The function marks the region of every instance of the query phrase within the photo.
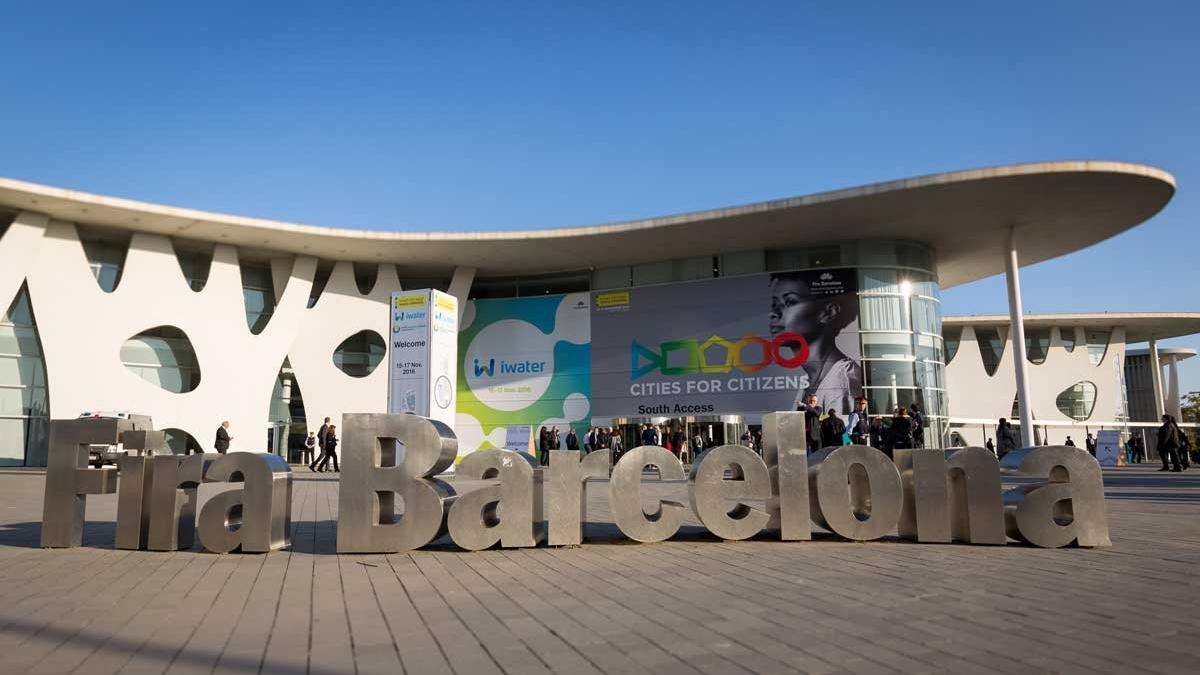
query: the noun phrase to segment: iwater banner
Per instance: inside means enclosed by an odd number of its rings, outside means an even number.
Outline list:
[[[687,416],[725,414],[755,414],[795,409],[797,401],[815,394],[821,407],[849,413],[854,397],[861,395],[863,379],[858,335],[857,275],[854,269],[832,269],[744,276],[592,293],[592,415],[603,417]]]
[[[461,455],[479,449],[507,447],[511,429],[529,426],[535,440],[541,427],[558,428],[563,440],[572,425],[581,439],[590,423],[590,342],[589,297],[587,293],[468,301],[459,335],[459,351],[462,357],[458,380],[458,411],[456,429]]]
[[[436,290],[425,289],[391,294],[388,408],[389,413],[411,413],[433,418],[453,427],[455,420],[455,393],[453,383],[456,379],[457,357],[457,301],[454,297]]]

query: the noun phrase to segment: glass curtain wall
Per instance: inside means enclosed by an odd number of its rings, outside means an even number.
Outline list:
[[[941,330],[942,318],[939,287],[932,271],[900,267],[902,260],[898,254],[891,262],[895,267],[859,268],[860,325],[866,393],[870,412],[876,415],[890,415],[896,406],[920,405],[928,419],[924,440],[927,447],[943,447],[946,443],[948,412],[945,378],[945,352]],[[863,242],[878,247],[887,246],[879,242]],[[876,252],[877,259],[883,256]]]
[[[45,368],[35,321],[26,288],[22,287],[12,304],[0,318],[0,466],[44,465],[47,453],[49,412]]]

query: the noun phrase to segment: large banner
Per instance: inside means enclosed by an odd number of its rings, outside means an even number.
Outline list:
[[[461,456],[478,449],[506,447],[512,427],[531,427],[534,439],[541,427],[558,428],[563,448],[569,427],[574,427],[581,441],[590,423],[590,348],[589,298],[587,292],[564,295],[468,301],[459,334],[459,352],[462,358],[458,381],[458,409],[456,430]]]
[[[857,276],[854,269],[832,269],[735,277],[592,293],[592,407],[594,416],[679,416],[729,414],[757,414],[795,409],[797,401],[815,394],[821,406],[848,413],[863,384],[858,328]]]

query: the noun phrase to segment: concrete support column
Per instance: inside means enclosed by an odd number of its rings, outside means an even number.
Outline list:
[[[1007,250],[1005,254],[1005,270],[1007,286],[1011,328],[1010,332],[1013,349],[1017,395],[1020,403],[1019,407],[1022,447],[1032,447],[1035,443],[1031,410],[1032,404],[1029,394],[1025,336],[1019,274],[1019,262],[1015,229],[1010,227]]]
[[[1182,414],[1180,400],[1178,363],[1179,359],[1175,356],[1169,356],[1167,360],[1168,385],[1165,406],[1167,413],[1172,415],[1178,423],[1182,421]]]
[[[448,288],[447,293],[456,297],[458,301],[458,316],[460,327],[463,319],[470,290],[476,272],[476,268],[470,267],[457,267],[454,272]]]
[[[1156,339],[1151,337],[1149,341],[1149,358],[1151,369],[1151,375],[1155,415],[1155,423],[1160,422],[1163,415],[1165,414],[1163,385],[1162,382],[1162,369]]]

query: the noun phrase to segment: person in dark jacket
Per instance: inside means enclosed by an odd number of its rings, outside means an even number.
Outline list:
[[[822,447],[839,447],[843,445],[843,439],[846,429],[844,422],[838,417],[836,409],[832,407],[828,409],[828,415],[820,424],[821,439]]]
[[[317,433],[317,457],[309,463],[310,471],[315,471],[318,464],[325,459],[325,440],[330,424],[330,417],[325,417],[322,425]]]
[[[891,447],[894,449],[912,449],[914,446],[914,427],[912,418],[909,417],[907,409],[903,406],[898,406],[895,411],[891,426]]]
[[[884,449],[885,445],[885,438],[887,433],[887,429],[880,417],[876,416],[870,419],[869,430],[870,445],[877,449]]]
[[[855,398],[855,408],[849,415],[846,423],[851,443],[859,445],[867,445],[870,441],[870,423],[868,419],[867,406],[868,400],[864,397],[860,396]]]
[[[566,442],[566,449],[569,451],[579,451],[579,444],[577,435],[574,428],[570,427],[565,440]]]
[[[1017,449],[1017,441],[1015,431],[1006,418],[1000,418],[998,422],[996,435],[997,447],[997,456],[1001,459],[1010,452]]]
[[[332,459],[334,472],[340,472],[336,450],[338,442],[335,425],[329,425],[327,429],[325,439],[324,456],[317,468],[317,472],[324,472],[330,460]]]
[[[820,420],[821,411],[818,403],[818,399],[816,395],[810,395],[807,399],[807,403],[802,403],[797,406],[797,412],[804,412],[807,442],[807,452],[810,454],[820,449],[822,442]]]
[[[1178,430],[1170,415],[1162,415],[1162,423],[1158,431],[1157,449],[1162,461],[1162,467],[1159,471],[1170,471],[1178,472],[1182,471],[1179,455],[1180,444]],[[1168,461],[1173,467],[1168,469]]]
[[[1185,431],[1179,428],[1172,415],[1172,423],[1175,427],[1179,439],[1180,445],[1178,452],[1182,469],[1186,471],[1190,468],[1190,456],[1192,448],[1190,440]]]
[[[914,402],[908,408],[912,429],[913,443],[912,447],[917,448],[925,448],[924,428],[927,422],[919,403]]]
[[[214,449],[220,454],[225,454],[230,446],[230,442],[233,437],[229,435],[228,430],[230,423],[226,420],[221,423],[217,430],[214,445]]]

